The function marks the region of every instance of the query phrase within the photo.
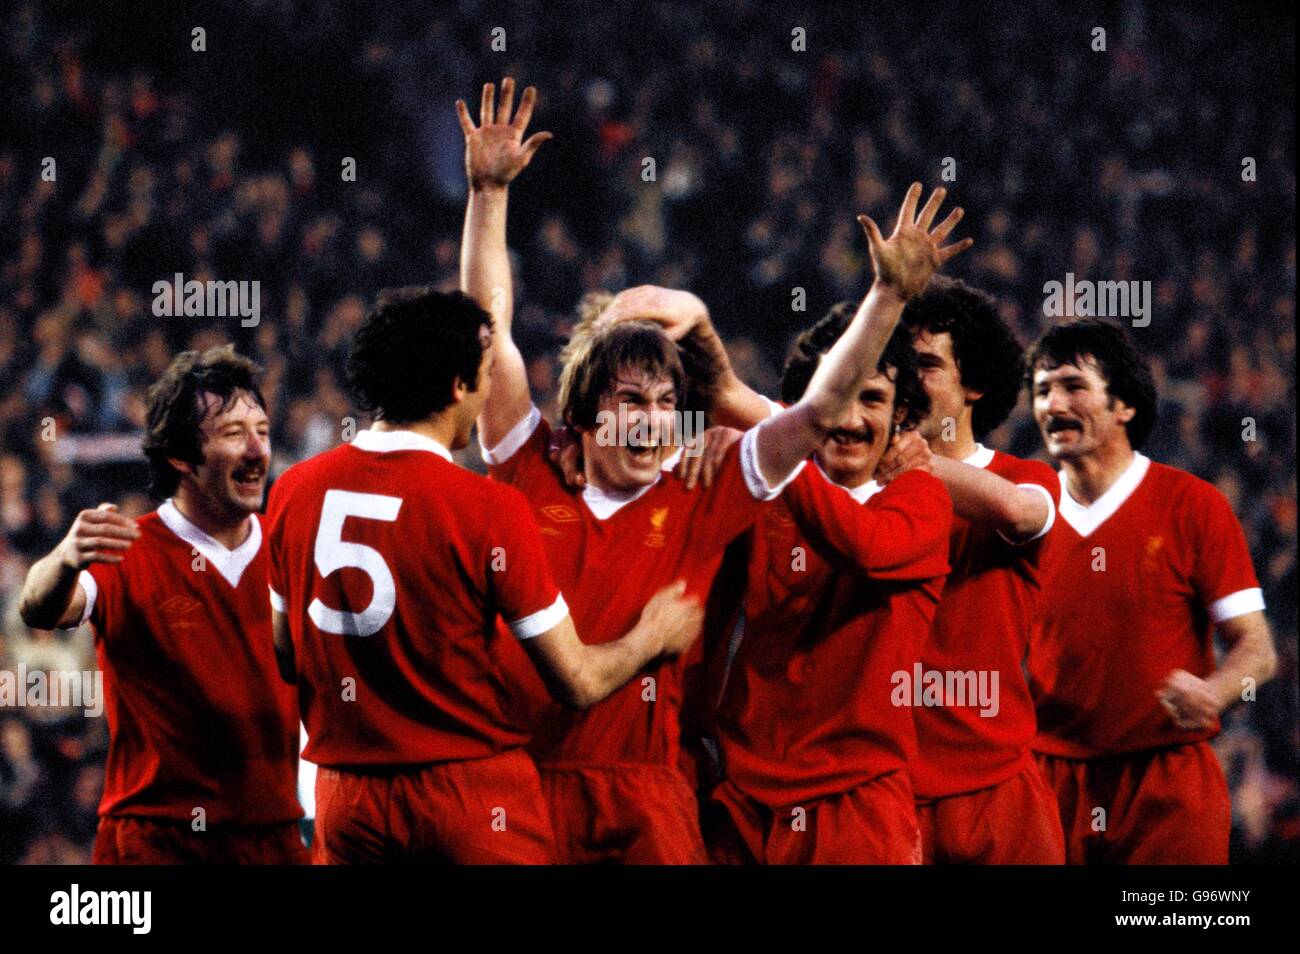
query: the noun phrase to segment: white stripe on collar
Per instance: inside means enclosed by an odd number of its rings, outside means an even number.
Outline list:
[[[603,521],[608,519],[620,509],[638,499],[659,483],[662,478],[661,474],[651,483],[632,491],[606,491],[589,484],[582,490],[582,498],[587,507],[597,519]]]
[[[237,587],[244,572],[256,557],[261,547],[262,533],[257,515],[250,514],[251,530],[245,541],[233,549],[228,549],[184,516],[175,505],[173,498],[168,498],[158,509],[159,518],[174,533],[206,559],[233,587]]]
[[[352,446],[365,451],[381,453],[410,450],[420,450],[435,453],[449,462],[453,462],[452,455],[446,447],[436,440],[409,430],[379,431],[368,429],[357,434],[352,442]]]
[[[1082,505],[1069,494],[1067,472],[1063,469],[1058,473],[1061,488],[1059,514],[1081,537],[1088,537],[1118,510],[1135,492],[1148,472],[1150,459],[1134,451],[1134,458],[1122,473],[1102,495],[1090,505]]]
[[[975,451],[961,462],[965,464],[983,469],[988,467],[992,462],[994,458],[994,451],[977,442]]]

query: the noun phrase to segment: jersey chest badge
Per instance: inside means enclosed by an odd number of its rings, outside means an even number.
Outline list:
[[[646,546],[660,548],[665,546],[666,540],[663,530],[670,507],[655,508],[650,515],[651,530],[643,541]]]

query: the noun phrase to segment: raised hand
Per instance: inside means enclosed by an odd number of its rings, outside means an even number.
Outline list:
[[[709,321],[709,312],[702,300],[692,293],[651,285],[643,285],[625,290],[616,295],[598,319],[599,324],[633,320],[648,320],[660,325],[671,340],[679,342],[699,326]]]
[[[548,132],[536,132],[525,141],[523,136],[531,117],[537,97],[536,89],[530,86],[525,89],[513,118],[511,116],[515,87],[514,78],[507,77],[502,80],[500,102],[496,101],[494,83],[485,84],[482,94],[479,126],[475,127],[464,100],[456,100],[457,112],[466,141],[466,174],[473,189],[504,188],[527,166],[542,143],[554,137]]]
[[[76,517],[68,533],[59,546],[59,558],[64,565],[74,570],[81,570],[95,563],[120,564],[123,559],[123,554],[140,535],[135,521],[118,513],[115,505],[106,503],[93,510],[83,510]]]
[[[874,221],[867,215],[857,216],[869,239],[871,258],[876,281],[891,289],[906,302],[922,291],[932,274],[953,257],[973,245],[973,239],[967,238],[946,246],[942,244],[965,213],[959,206],[931,231],[931,226],[947,194],[944,188],[936,188],[918,215],[916,211],[923,188],[919,182],[910,186],[901,206],[896,226],[891,236],[885,239]]]

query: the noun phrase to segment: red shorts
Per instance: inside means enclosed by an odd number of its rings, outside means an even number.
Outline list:
[[[722,782],[711,794],[705,813],[705,827],[711,859],[719,864],[920,864],[921,850],[913,795],[907,774],[901,770],[885,774],[847,792],[810,801],[805,805],[777,811],[743,794],[729,781]]]
[[[1054,789],[1066,838],[1066,857],[1069,864],[1227,864],[1231,823],[1231,804],[1226,779],[1212,747],[1206,741],[1193,744],[1092,760],[1078,760],[1038,754],[1038,761],[1047,782]]]
[[[402,770],[358,772],[320,767],[316,779],[317,812],[311,861],[316,864],[350,864],[412,862],[467,864],[548,864],[554,860],[552,832],[535,765],[523,751],[517,750],[482,759],[455,761]]]
[[[256,826],[213,825],[204,831],[194,831],[190,822],[134,816],[100,818],[92,855],[92,863],[108,865],[144,864],[155,865],[178,864],[237,864],[284,865],[308,863],[308,852],[301,840],[298,821]]]
[[[1064,838],[1054,794],[1033,761],[1028,761],[1019,773],[993,786],[972,792],[917,802],[917,816],[922,836],[924,864],[1065,864]]]
[[[706,864],[708,860],[699,826],[698,805],[693,791],[675,767],[653,765],[604,767],[554,767],[540,766],[542,784],[554,823],[558,862],[565,864],[590,864],[610,862],[629,864]]]

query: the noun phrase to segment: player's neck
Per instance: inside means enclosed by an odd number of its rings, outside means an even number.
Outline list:
[[[973,405],[968,403],[963,408],[957,419],[945,418],[942,428],[929,441],[930,449],[933,454],[952,460],[963,461],[976,452],[977,446],[973,432]]]
[[[930,440],[929,444],[932,454],[957,461],[963,461],[976,453],[978,447],[967,421],[962,423],[968,426],[958,426],[955,440],[945,440],[941,434]]]
[[[234,550],[248,538],[252,530],[251,515],[244,513],[236,517],[217,515],[204,505],[199,495],[191,493],[183,484],[173,498],[173,504],[185,519],[201,530],[228,550]]]
[[[1122,441],[1111,447],[1103,448],[1082,458],[1063,461],[1062,469],[1066,475],[1068,492],[1075,501],[1086,506],[1090,505],[1102,496],[1119,478],[1134,461],[1135,452],[1126,442]]]

